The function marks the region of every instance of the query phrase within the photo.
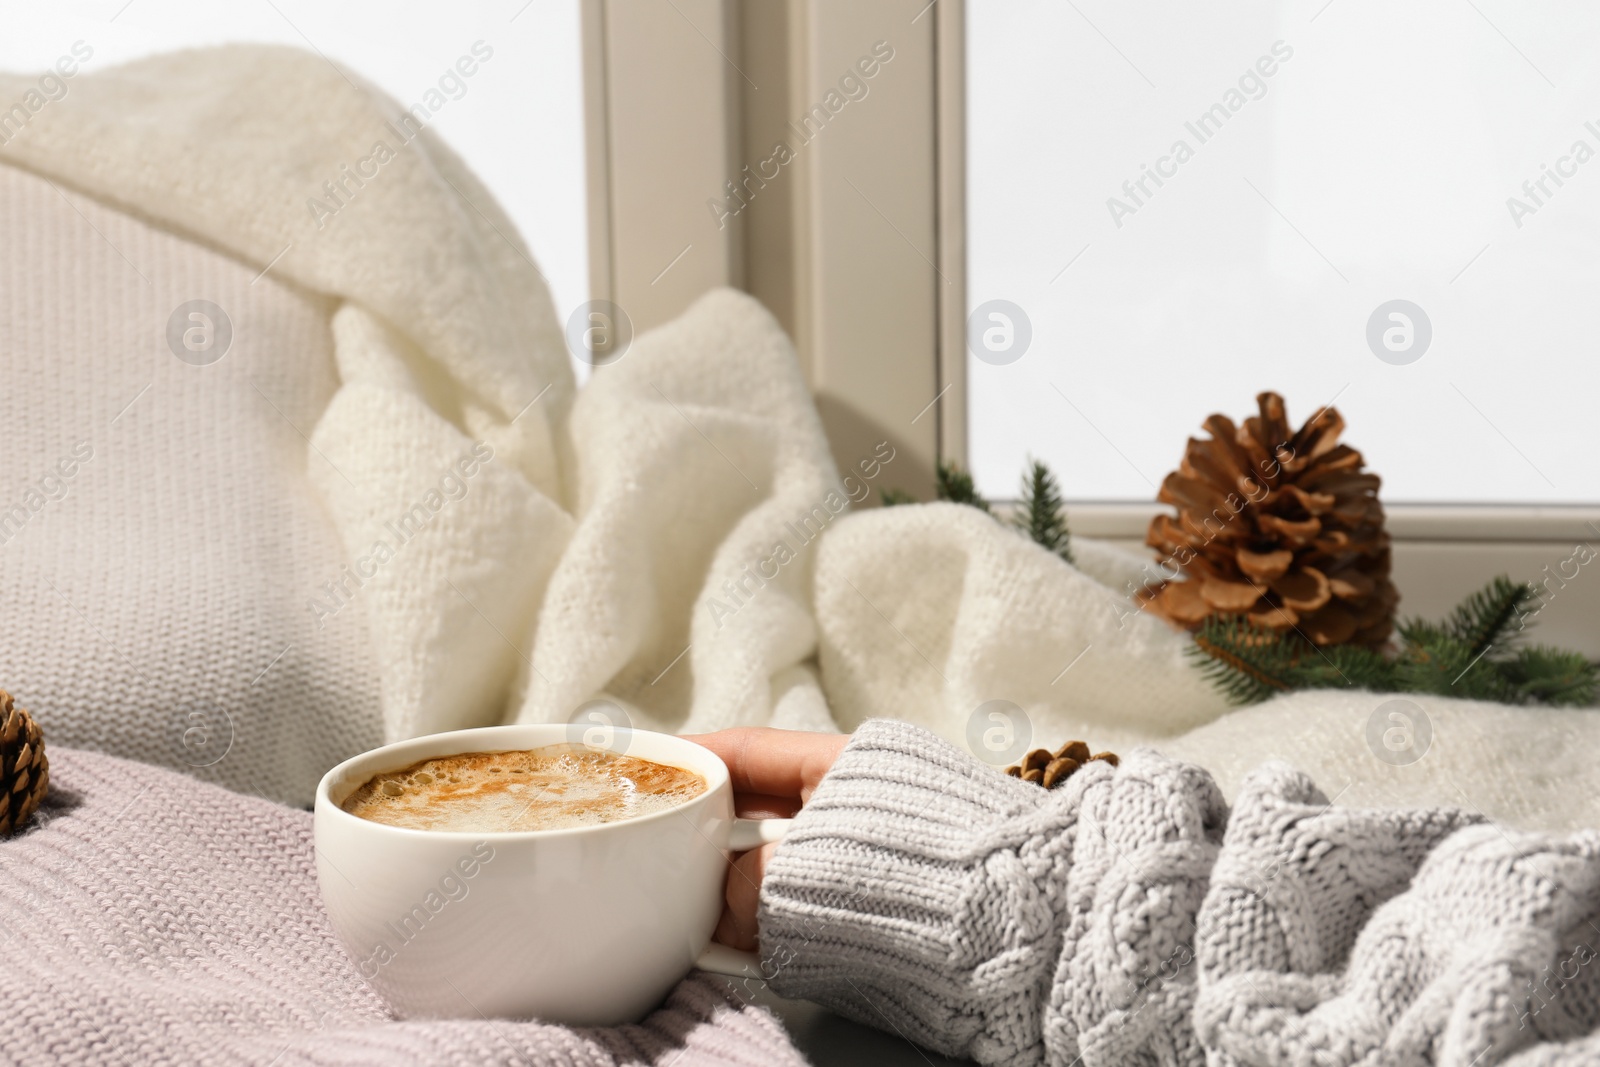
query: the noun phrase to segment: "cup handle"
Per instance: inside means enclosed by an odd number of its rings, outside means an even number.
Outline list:
[[[767,819],[735,819],[732,824],[729,841],[726,847],[732,852],[742,852],[754,849],[763,845],[780,841],[791,827],[793,820],[785,818],[769,818]]]
[[[712,941],[696,961],[695,966],[701,970],[730,977],[766,981],[765,976],[761,972],[759,958],[756,953],[739,950]]]
[[[697,960],[695,966],[702,970],[730,977],[765,981],[757,954],[738,950],[713,941]],[[732,822],[727,847],[730,852],[745,852],[763,845],[780,841],[791,827],[793,820],[784,818],[736,819]]]

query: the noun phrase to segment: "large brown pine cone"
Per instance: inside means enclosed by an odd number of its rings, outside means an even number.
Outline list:
[[[48,763],[44,749],[42,731],[28,712],[16,706],[10,694],[0,689],[0,836],[7,835],[24,826],[48,791],[49,781]]]
[[[1164,570],[1181,569],[1186,580],[1165,582],[1145,594],[1152,611],[1192,629],[1214,614],[1244,614],[1260,625],[1279,631],[1292,627],[1319,646],[1349,643],[1377,647],[1390,637],[1398,593],[1390,578],[1391,547],[1378,494],[1380,477],[1364,470],[1361,453],[1337,442],[1346,424],[1334,409],[1326,407],[1297,431],[1291,432],[1280,395],[1267,391],[1258,396],[1259,413],[1238,426],[1219,413],[1202,423],[1212,436],[1209,440],[1190,439],[1180,468],[1166,477],[1157,499],[1177,507],[1177,516],[1158,515],[1149,526],[1146,543],[1162,553]]]

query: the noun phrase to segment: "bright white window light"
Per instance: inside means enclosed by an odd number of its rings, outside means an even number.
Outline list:
[[[1013,497],[1028,454],[1051,463],[1074,500],[1149,500],[1207,413],[1251,414],[1256,391],[1281,391],[1296,423],[1335,403],[1391,502],[1600,503],[1600,363],[1594,314],[1600,272],[1600,9],[1577,3],[1346,0],[1216,5],[967,0],[969,307],[970,459],[981,492]]]

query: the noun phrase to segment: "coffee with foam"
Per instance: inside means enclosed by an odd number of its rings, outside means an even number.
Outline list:
[[[477,752],[431,758],[397,771],[378,774],[350,794],[341,804],[342,810],[371,821],[413,829],[474,833],[566,829],[631,819],[676,807],[706,792],[707,781],[695,771],[576,745],[558,745],[531,751]]]

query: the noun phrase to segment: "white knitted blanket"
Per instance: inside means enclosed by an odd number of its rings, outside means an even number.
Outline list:
[[[290,460],[240,454],[225,436],[182,438],[187,451],[234,458],[244,483],[287,468],[315,489],[343,562],[320,586],[263,572],[250,602],[232,576],[264,563],[258,516],[225,514],[196,535],[232,565],[204,584],[210,600],[179,614],[187,626],[248,628],[250,658],[191,666],[189,689],[236,677],[237,700],[255,702],[251,775],[237,753],[201,774],[302,804],[319,769],[366,741],[504,721],[569,721],[591,698],[607,697],[639,726],[691,731],[755,724],[848,730],[871,716],[897,716],[962,742],[996,699],[1021,708],[1028,736],[1044,744],[1079,735],[1112,748],[1148,740],[1214,769],[1228,792],[1259,758],[1286,757],[1353,803],[1461,801],[1516,825],[1560,827],[1600,823],[1600,772],[1580,755],[1600,748],[1600,716],[1418,699],[1433,740],[1425,759],[1401,766],[1376,757],[1366,731],[1383,697],[1306,693],[1234,715],[1185,659],[1186,637],[1131,609],[1125,590],[1143,561],[1083,540],[1073,568],[975,511],[944,504],[849,513],[848,507],[902,481],[893,445],[834,461],[787,338],[755,300],[715,291],[575,389],[562,332],[540,273],[503,212],[429,128],[415,133],[398,104],[314,54],[240,45],[79,73],[0,145],[0,162],[48,179],[82,220],[83,254],[141,262],[87,202],[91,199],[238,262],[239,293],[276,289],[302,313],[326,316],[330,389],[284,411],[281,393],[310,348],[292,336],[264,345],[267,311],[236,306],[237,344],[256,343],[239,410],[272,423]],[[168,676],[171,609],[141,616],[160,582],[116,583],[158,551],[167,570],[184,565],[183,548],[121,540],[128,512],[179,511],[230,492],[223,479],[197,486],[164,475],[74,541],[54,537],[86,513],[70,500],[30,523],[23,554],[27,602],[3,585],[19,643],[47,607],[85,647],[104,650],[95,684],[46,712],[57,722],[93,722],[70,740],[196,768],[122,730],[115,694],[148,691]],[[117,412],[151,365],[198,382],[200,369],[170,359],[162,337],[177,297],[214,298],[143,264],[164,296],[120,328],[118,395],[91,400],[150,438],[185,428]],[[278,677],[307,671],[308,650],[359,615],[371,663],[342,652],[338,677],[263,697]],[[0,286],[19,295],[7,312],[26,324],[45,293],[84,283],[66,269]],[[44,373],[1,402],[31,412],[64,392]],[[283,559],[309,559],[316,538],[285,529],[273,546]],[[335,740],[293,733],[295,718],[354,722]],[[0,100],[27,100],[38,78],[0,76]],[[47,674],[68,672],[79,651],[64,649]],[[328,216],[326,184],[343,189],[339,211]],[[26,646],[30,656],[50,656],[55,639]],[[390,152],[352,178],[381,142]],[[28,334],[48,351],[49,323]]]

